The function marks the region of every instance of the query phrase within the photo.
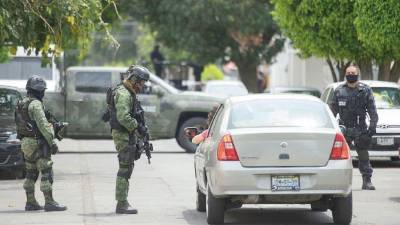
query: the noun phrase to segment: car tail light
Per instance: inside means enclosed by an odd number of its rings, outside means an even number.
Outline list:
[[[333,160],[349,159],[349,147],[343,135],[338,133],[337,133],[335,137],[334,143],[331,152],[330,159]]]
[[[217,154],[217,159],[221,161],[239,161],[239,160],[232,138],[230,134],[227,134],[223,136],[218,145]]]

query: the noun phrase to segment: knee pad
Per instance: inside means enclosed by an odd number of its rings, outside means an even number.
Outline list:
[[[53,173],[52,168],[47,168],[45,169],[44,169],[41,171],[42,173],[41,181],[49,181],[51,185],[52,183],[53,185]]]
[[[35,183],[37,180],[39,175],[39,171],[35,169],[27,169],[26,172],[26,179],[33,180]]]
[[[120,168],[119,168],[117,176],[127,179],[130,179],[131,175],[133,171],[133,165],[121,165],[120,163]]]

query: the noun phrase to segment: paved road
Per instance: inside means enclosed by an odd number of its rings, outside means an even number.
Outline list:
[[[68,211],[47,213],[43,212],[23,212],[25,198],[22,186],[23,180],[0,179],[0,225],[43,224],[142,224],[146,225],[155,224],[188,224],[192,225],[206,224],[205,214],[195,211],[195,183],[193,175],[193,155],[184,153],[176,144],[174,140],[155,141],[158,150],[165,154],[153,154],[152,165],[148,165],[144,159],[140,160],[135,167],[131,187],[130,197],[131,203],[139,209],[139,215],[118,215],[114,214],[115,207],[114,194],[115,177],[117,169],[116,154],[105,153],[90,153],[82,154],[76,153],[55,155],[54,159],[55,163],[55,198],[69,207]],[[352,225],[400,225],[400,163],[375,162],[375,181],[378,191],[360,191],[361,177],[357,170],[354,171],[354,186],[353,190],[354,204],[354,216]],[[327,224],[333,224],[330,212],[324,213],[310,211],[309,206],[297,205],[250,205],[240,209],[227,212],[225,222],[231,224],[264,224],[268,225]],[[62,151],[68,148],[73,152],[77,149],[93,148],[107,150],[113,146],[110,140],[89,141],[91,142],[67,140],[61,147]],[[37,191],[38,200],[43,203],[43,196]]]

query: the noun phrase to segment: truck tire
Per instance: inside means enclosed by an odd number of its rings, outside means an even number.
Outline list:
[[[348,196],[344,197],[337,197],[333,199],[333,205],[332,212],[333,220],[335,224],[341,224],[346,225],[351,223],[352,217],[352,194],[351,192]]]
[[[207,220],[208,224],[222,224],[224,223],[225,203],[225,199],[221,198],[215,198],[212,194],[209,186],[208,185],[206,199],[207,203],[206,208],[206,212]]]
[[[188,153],[195,153],[197,146],[198,145],[193,144],[189,138],[185,136],[184,128],[189,127],[196,127],[200,129],[201,131],[205,129],[206,127],[207,119],[202,117],[194,117],[187,119],[179,128],[179,130],[176,138],[179,145]]]
[[[206,210],[206,195],[202,193],[199,189],[197,185],[196,190],[197,194],[196,199],[196,207],[197,211],[201,212],[205,212]]]
[[[400,157],[398,156],[394,156],[390,157],[391,159],[391,161],[400,161]]]

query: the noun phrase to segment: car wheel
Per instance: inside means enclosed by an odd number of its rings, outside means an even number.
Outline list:
[[[225,199],[221,198],[216,198],[212,195],[209,185],[207,189],[206,202],[207,200],[206,208],[207,220],[208,224],[222,224],[224,223],[225,203]]]
[[[23,168],[19,169],[18,169],[14,171],[14,175],[16,178],[17,179],[24,179],[26,176],[26,170]]]
[[[197,211],[201,212],[205,212],[206,210],[206,195],[202,193],[199,189],[197,185],[196,184],[197,188],[196,187],[197,191],[196,206]]]
[[[197,145],[193,144],[189,138],[185,135],[184,128],[189,127],[196,127],[200,129],[201,131],[205,129],[206,127],[206,118],[200,117],[194,117],[187,120],[180,126],[177,137],[177,141],[180,146],[188,153],[193,153],[196,151]]]
[[[398,156],[394,156],[390,157],[391,161],[400,161],[400,157]]]
[[[344,197],[337,197],[333,199],[333,203],[332,214],[334,223],[339,224],[350,224],[352,219],[352,194],[351,192],[348,196]]]

